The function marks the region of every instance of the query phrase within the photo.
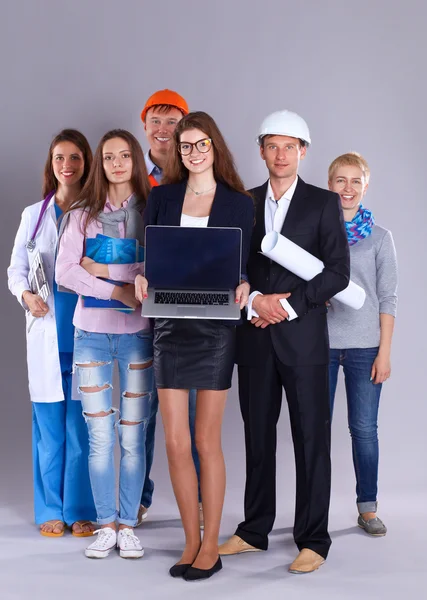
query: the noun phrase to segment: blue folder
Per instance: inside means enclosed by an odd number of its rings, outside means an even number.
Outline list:
[[[143,262],[144,258],[144,248],[140,247],[137,239],[115,238],[99,234],[94,238],[86,238],[86,256],[98,263],[103,264],[131,264],[137,262]],[[86,308],[96,308],[120,310],[122,312],[131,312],[134,310],[117,300],[102,300],[87,296],[83,296],[83,306]],[[127,284],[120,282],[107,279],[102,279],[117,286],[123,286]]]

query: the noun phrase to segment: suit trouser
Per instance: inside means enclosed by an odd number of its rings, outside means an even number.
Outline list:
[[[328,519],[331,478],[330,451],[330,419],[328,365],[304,366],[285,366],[271,353],[262,365],[254,367],[242,366],[238,367],[240,406],[244,422],[246,453],[246,483],[244,504],[245,519],[237,528],[236,535],[255,547],[266,550],[268,546],[268,535],[273,528],[276,512],[276,458],[277,422],[280,414],[283,386],[288,403],[296,466],[296,497],[294,535],[295,542],[299,549],[309,548],[326,558],[331,542],[328,532]]]

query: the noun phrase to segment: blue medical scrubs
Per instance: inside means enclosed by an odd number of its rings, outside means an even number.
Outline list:
[[[81,402],[72,399],[72,380],[74,327],[72,321],[78,297],[74,294],[58,291],[55,281],[53,287],[56,322],[64,401],[51,403],[32,403],[32,432],[35,523],[41,524],[49,520],[60,520],[71,526],[76,520],[96,520],[96,515],[89,478],[88,465],[89,444],[87,427],[82,414]],[[63,211],[55,204],[57,221]]]

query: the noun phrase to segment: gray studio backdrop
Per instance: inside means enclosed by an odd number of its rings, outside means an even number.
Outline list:
[[[255,143],[259,122],[270,112],[287,107],[300,113],[309,123],[313,143],[302,166],[301,177],[312,183],[325,187],[329,162],[340,153],[354,149],[366,156],[373,173],[366,203],[373,211],[378,223],[393,231],[399,259],[399,306],[393,350],[393,373],[383,392],[380,420],[381,456],[381,496],[383,512],[426,494],[426,472],[423,459],[426,455],[425,425],[427,414],[424,389],[426,332],[424,305],[427,293],[425,273],[425,111],[426,101],[425,58],[420,49],[425,19],[425,2],[316,0],[298,2],[285,0],[217,0],[213,2],[121,0],[76,0],[67,4],[49,0],[4,1],[0,26],[1,76],[0,106],[1,268],[3,279],[1,296],[2,342],[1,362],[2,414],[0,421],[0,462],[2,481],[0,501],[21,508],[31,506],[31,409],[27,386],[23,311],[6,289],[6,271],[14,237],[23,207],[40,200],[42,171],[51,137],[63,127],[76,127],[85,133],[94,148],[105,131],[117,127],[130,129],[147,148],[139,115],[146,99],[155,90],[168,87],[184,95],[192,109],[205,110],[216,119],[232,150],[240,172],[248,187],[264,182],[266,173]],[[222,433],[229,477],[225,511],[241,517],[244,477],[244,456],[242,426],[235,384],[230,395]],[[340,384],[333,430],[333,512],[340,504],[353,516],[354,486],[342,383]],[[279,425],[279,511],[293,511],[294,473],[286,404]],[[157,508],[174,509],[166,464],[162,427],[159,422],[154,472]]]

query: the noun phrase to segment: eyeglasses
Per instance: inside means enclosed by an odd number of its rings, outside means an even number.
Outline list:
[[[194,146],[201,153],[207,153],[211,149],[212,143],[212,138],[204,138],[194,143],[186,142],[181,142],[177,145],[179,153],[184,156],[190,155],[192,153]]]

